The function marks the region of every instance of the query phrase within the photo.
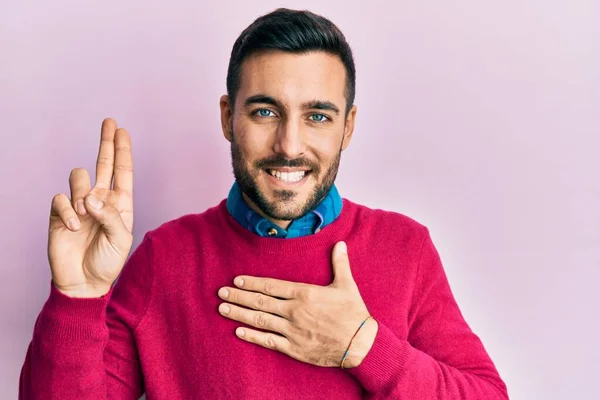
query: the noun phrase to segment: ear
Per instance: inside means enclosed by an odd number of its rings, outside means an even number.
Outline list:
[[[354,131],[356,114],[357,110],[357,106],[353,105],[346,118],[345,125],[343,140],[342,145],[342,151],[347,148],[351,140]]]
[[[231,132],[231,127],[233,115],[232,109],[229,101],[229,97],[227,95],[223,95],[220,99],[221,121],[222,129],[224,137],[230,142],[232,141]]]

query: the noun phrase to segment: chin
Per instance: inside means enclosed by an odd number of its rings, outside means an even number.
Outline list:
[[[261,209],[271,218],[279,220],[291,220],[299,218],[308,212],[307,207],[310,196],[306,193],[300,193],[293,191],[277,189],[278,190],[268,190],[267,193],[263,192],[263,198],[267,201],[261,205]]]
[[[285,182],[274,182],[270,178],[263,184],[259,185],[260,195],[256,205],[270,218],[278,220],[293,220],[301,217],[308,212],[310,208],[314,206],[311,202],[311,195],[314,191],[316,186],[316,182],[311,182],[307,179],[300,182],[291,183]]]
[[[306,201],[301,201],[300,199],[288,200],[283,200],[275,199],[270,202],[269,210],[272,218],[279,220],[294,220],[300,218],[310,210],[306,210]]]

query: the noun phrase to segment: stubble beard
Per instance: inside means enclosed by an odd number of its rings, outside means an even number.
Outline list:
[[[242,192],[269,218],[275,220],[290,221],[300,218],[313,210],[331,190],[337,176],[342,152],[341,146],[336,156],[330,164],[323,178],[314,186],[305,202],[294,206],[293,201],[299,194],[292,190],[278,189],[273,191],[275,199],[271,202],[260,190],[257,181],[260,174],[265,168],[288,167],[306,167],[311,169],[311,174],[304,179],[314,179],[320,175],[320,166],[316,163],[305,158],[298,158],[290,161],[280,154],[264,159],[256,161],[250,170],[247,159],[235,140],[235,136],[231,130],[231,157],[234,176]]]

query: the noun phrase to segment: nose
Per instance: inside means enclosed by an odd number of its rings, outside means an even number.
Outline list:
[[[302,155],[306,152],[306,139],[301,126],[300,122],[295,121],[290,118],[281,123],[278,128],[273,148],[274,152],[282,155],[289,159],[294,159]]]

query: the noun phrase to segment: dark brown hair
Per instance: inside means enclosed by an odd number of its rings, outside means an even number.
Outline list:
[[[233,110],[236,96],[240,86],[241,68],[244,60],[252,54],[264,50],[276,50],[293,53],[303,53],[318,50],[339,56],[346,69],[346,86],[345,90],[346,104],[346,114],[349,112],[354,102],[355,94],[355,67],[352,52],[350,47],[341,31],[328,19],[308,11],[300,11],[280,8],[270,13],[262,16],[257,19],[241,33],[235,42],[231,53],[227,75],[227,91],[230,101],[230,106]]]

